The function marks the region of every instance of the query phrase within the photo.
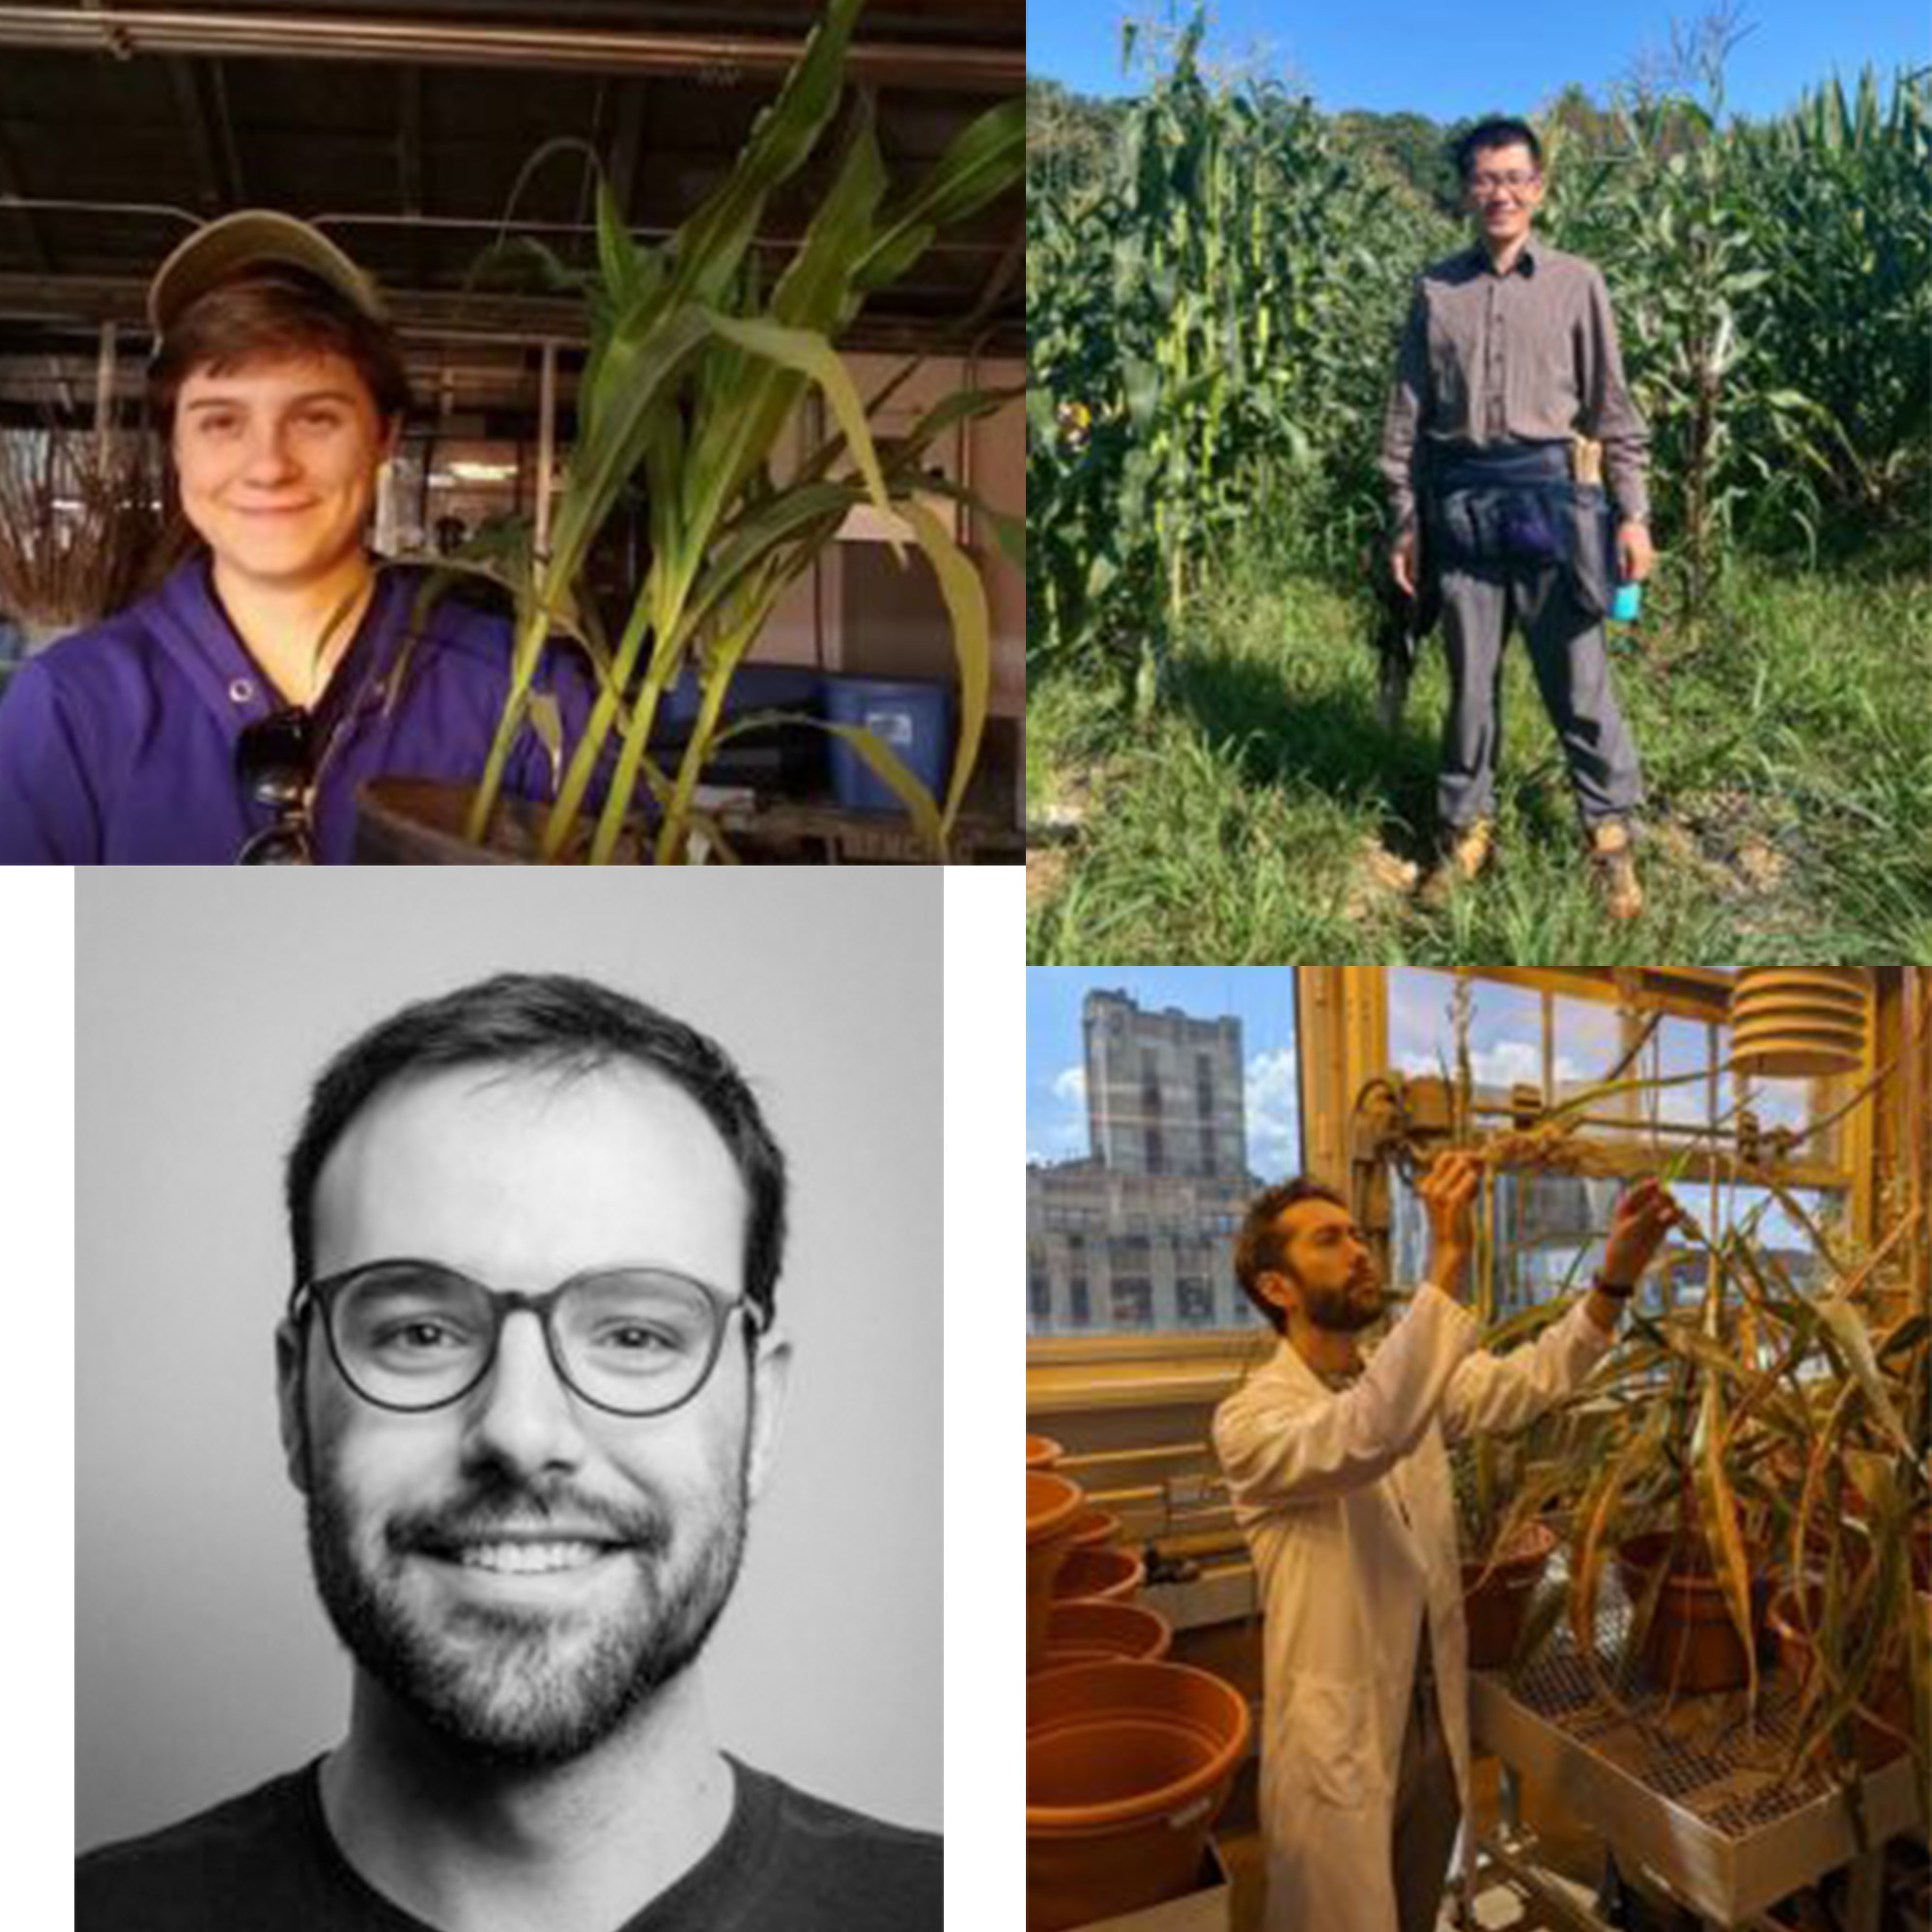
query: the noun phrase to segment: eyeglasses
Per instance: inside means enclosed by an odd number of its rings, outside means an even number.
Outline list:
[[[247,725],[236,743],[236,775],[245,794],[254,802],[270,807],[276,813],[275,823],[249,838],[237,857],[238,865],[311,865],[315,863],[310,807],[313,779],[313,738],[311,714],[303,709],[292,706]]]
[[[755,1305],[670,1270],[630,1265],[580,1273],[541,1295],[495,1290],[439,1263],[403,1259],[375,1262],[295,1288],[289,1317],[298,1323],[311,1306],[318,1312],[334,1364],[355,1393],[376,1406],[411,1413],[458,1403],[484,1381],[496,1362],[504,1321],[525,1309],[538,1316],[551,1360],[565,1386],[594,1407],[632,1418],[667,1413],[695,1398],[716,1366],[730,1315],[741,1311],[753,1337],[762,1332],[769,1319]]]
[[[1533,173],[1511,172],[1503,175],[1480,174],[1469,178],[1468,185],[1474,192],[1483,193],[1501,187],[1517,192],[1540,180],[1540,176]]]

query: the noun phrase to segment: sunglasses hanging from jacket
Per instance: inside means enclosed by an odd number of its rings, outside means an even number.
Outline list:
[[[314,865],[315,861],[312,807],[314,792],[316,729],[312,713],[301,707],[286,707],[244,727],[236,742],[236,774],[246,798],[274,811],[274,822],[247,838],[235,862],[243,865]]]

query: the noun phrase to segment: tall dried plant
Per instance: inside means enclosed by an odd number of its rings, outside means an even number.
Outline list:
[[[155,453],[147,436],[71,431],[49,425],[43,430],[0,436],[0,609],[30,626],[43,629],[77,628],[124,608],[145,589],[157,550],[161,525]]]

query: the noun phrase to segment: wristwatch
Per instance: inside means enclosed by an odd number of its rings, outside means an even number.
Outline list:
[[[1625,1301],[1631,1299],[1635,1291],[1635,1285],[1616,1286],[1608,1283],[1599,1274],[1593,1277],[1592,1290],[1613,1300]]]

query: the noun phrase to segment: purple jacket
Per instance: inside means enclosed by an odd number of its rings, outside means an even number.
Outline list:
[[[65,639],[19,667],[0,701],[0,863],[228,864],[274,813],[243,796],[235,775],[235,743],[243,726],[279,709],[279,697],[244,647],[214,595],[205,554],[174,572],[155,594],[117,615]],[[393,565],[381,571],[368,612],[325,694],[319,721],[328,743],[315,802],[318,857],[324,864],[351,862],[356,787],[378,774],[474,782],[481,774],[507,689],[510,643],[508,621],[444,597],[433,611],[402,678],[401,695],[385,715],[384,702],[422,573]],[[575,743],[589,706],[589,678],[573,657],[554,650],[539,680],[558,693],[568,746]],[[535,800],[554,796],[550,756],[526,728],[511,756],[504,790]]]

